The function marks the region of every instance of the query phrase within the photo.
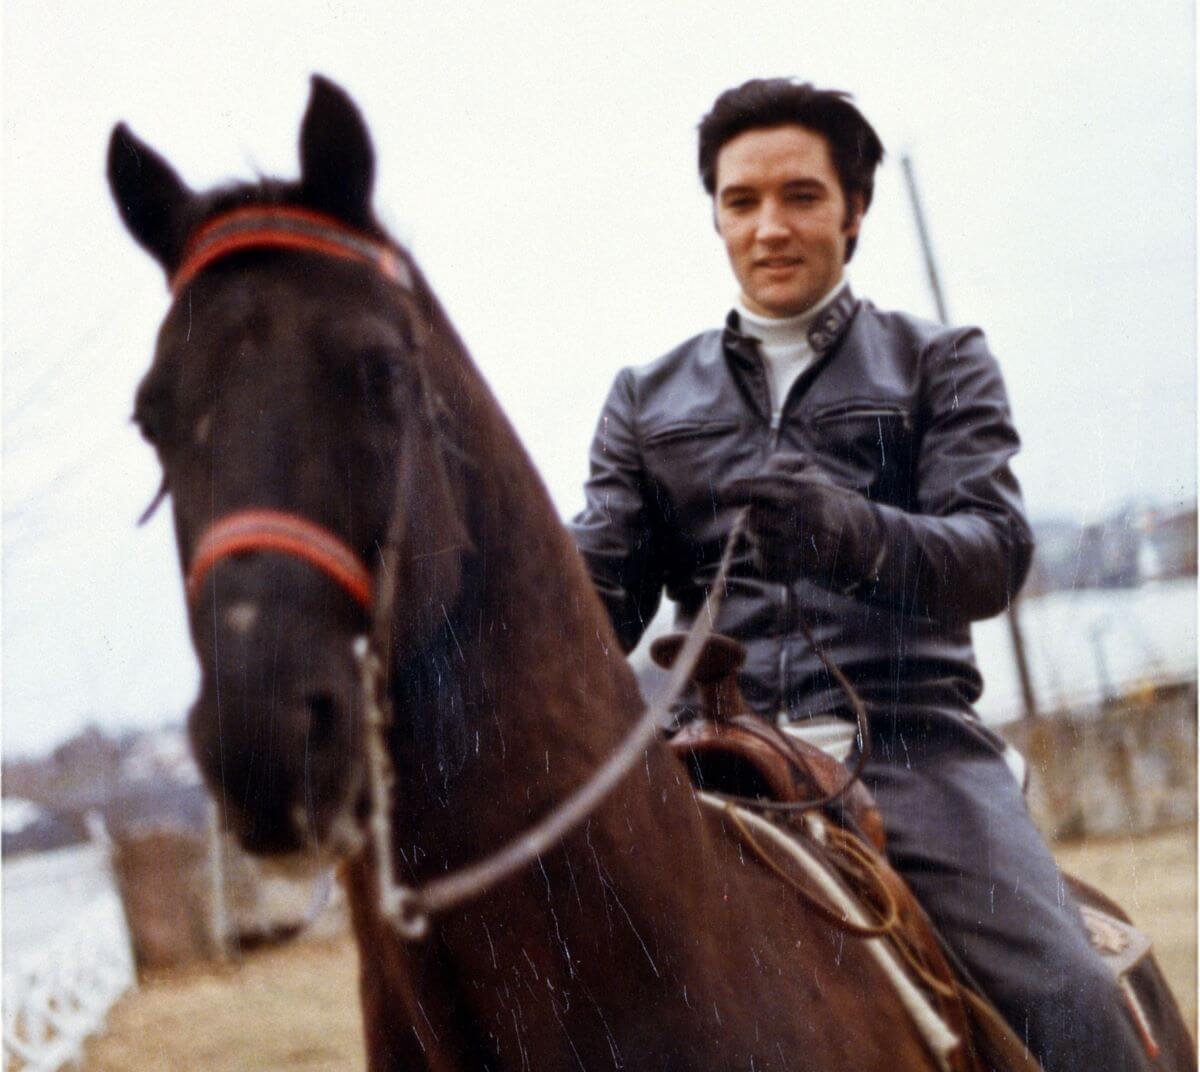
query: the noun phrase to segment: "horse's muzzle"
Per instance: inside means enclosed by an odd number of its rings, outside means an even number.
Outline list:
[[[246,850],[257,855],[308,854],[325,857],[353,852],[366,798],[362,741],[363,712],[357,668],[348,638],[321,643],[305,628],[285,629],[282,619],[254,629],[255,636],[230,636],[227,628],[202,655],[203,686],[189,717],[189,731],[197,761],[230,830]]]

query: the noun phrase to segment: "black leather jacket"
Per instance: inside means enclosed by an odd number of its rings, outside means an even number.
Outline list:
[[[772,450],[787,448],[811,454],[838,481],[870,498],[883,522],[888,555],[881,577],[848,593],[833,590],[830,577],[799,578],[787,585],[764,581],[744,548],[736,557],[716,628],[746,644],[749,656],[740,680],[750,706],[767,716],[786,708],[794,718],[846,709],[844,698],[796,627],[801,619],[876,711],[903,708],[966,714],[983,689],[971,646],[970,622],[999,614],[1018,590],[1028,569],[1033,543],[1009,461],[1019,448],[1000,371],[978,328],[947,328],[856,300],[847,288],[817,317],[808,334],[818,358],[791,388],[778,427],[772,425],[767,374],[755,341],[740,334],[735,313],[724,330],[700,334],[651,364],[619,373],[603,409],[592,446],[585,508],[570,526],[625,650],[632,650],[657,609],[664,589],[678,605],[677,622],[688,627],[712,582],[735,510],[719,505],[713,490],[731,477],[756,473]]]

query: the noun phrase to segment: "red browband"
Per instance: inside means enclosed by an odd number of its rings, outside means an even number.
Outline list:
[[[203,534],[193,554],[186,580],[188,601],[194,602],[198,597],[205,578],[216,563],[227,556],[254,551],[268,551],[292,555],[312,565],[338,584],[365,609],[370,610],[374,598],[371,574],[362,561],[343,541],[326,529],[297,515],[269,509],[247,509],[226,516],[213,523]]]
[[[226,256],[249,249],[282,248],[316,253],[367,264],[408,290],[412,285],[411,273],[401,254],[391,245],[350,227],[333,217],[307,209],[289,206],[249,206],[218,215],[194,230],[187,243],[181,261],[170,278],[170,287],[176,294],[209,265]]]

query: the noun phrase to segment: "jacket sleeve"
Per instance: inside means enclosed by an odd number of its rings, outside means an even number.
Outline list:
[[[940,620],[975,621],[1003,612],[1018,591],[1030,567],[1034,542],[1024,511],[1019,486],[1008,464],[1021,445],[1012,420],[1002,375],[981,331],[973,328],[940,334],[924,351],[922,403],[917,427],[920,437],[915,471],[916,511],[911,513],[889,505],[872,504],[882,537],[872,577],[863,585],[862,594],[900,604],[913,613]]]
[[[605,605],[624,651],[633,650],[659,607],[664,581],[659,526],[654,525],[636,430],[636,416],[631,370],[620,372],[603,407],[590,450],[590,474],[585,486],[586,505],[569,526],[595,587]]]

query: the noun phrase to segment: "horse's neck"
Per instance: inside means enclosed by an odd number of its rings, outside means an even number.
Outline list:
[[[368,898],[372,879],[361,864],[354,894],[373,1067],[440,1067],[429,1051],[463,1057],[461,1067],[591,1068],[647,1054],[685,1070],[753,1067],[753,1057],[801,1053],[812,1068],[929,1068],[924,1047],[897,1001],[873,1008],[868,1038],[817,1030],[796,1010],[817,999],[827,1008],[859,1009],[871,968],[867,947],[836,944],[837,972],[820,972],[820,958],[830,945],[819,918],[796,911],[765,870],[750,867],[735,843],[711,835],[680,765],[663,746],[653,747],[589,820],[522,872],[435,921],[436,939],[415,951],[392,936]],[[427,657],[415,661],[397,707],[395,849],[417,882],[457,868],[512,841],[580,785],[617,745],[641,709],[635,682],[578,557],[512,432],[496,411],[494,425],[466,452],[484,467],[470,489],[474,554],[464,577],[463,596]],[[806,956],[802,985],[789,984],[800,951]],[[881,1058],[879,1038],[892,1040]]]
[[[580,788],[618,747],[643,710],[637,684],[586,571],[530,462],[497,408],[473,406],[473,437],[463,453],[479,466],[467,503],[473,552],[464,574],[462,596],[434,650],[415,672],[420,694],[403,697],[396,714],[410,725],[407,741],[397,741],[396,853],[417,883],[477,861],[517,839]],[[588,819],[526,869],[435,923],[446,949],[444,985],[453,992],[464,976],[493,996],[506,985],[494,974],[503,965],[534,962],[545,994],[564,994],[577,984],[598,995],[612,988],[620,963],[643,986],[658,988],[658,967],[648,950],[652,946],[677,965],[692,988],[715,972],[706,959],[701,965],[676,920],[702,917],[722,902],[727,887],[683,769],[663,745],[653,745]],[[656,989],[654,1000],[628,1013],[634,1021],[677,999]],[[612,912],[615,898],[623,924],[603,938],[596,926]],[[556,1056],[534,1067],[567,1067]],[[688,987],[673,1014],[685,1015]],[[491,951],[486,965],[477,961],[484,944]]]
[[[521,828],[577,787],[603,760],[640,712],[636,683],[581,562],[538,477],[506,420],[493,405],[476,407],[473,455],[480,470],[472,481],[470,510],[475,548],[458,614],[451,615],[435,652],[422,662],[420,695],[401,699],[418,724],[401,760],[409,786],[425,786],[420,809],[435,817],[421,828],[437,830],[438,845],[428,850],[445,866],[454,866],[456,850],[472,855]]]

